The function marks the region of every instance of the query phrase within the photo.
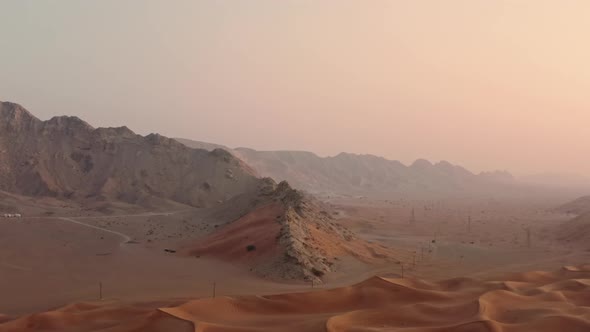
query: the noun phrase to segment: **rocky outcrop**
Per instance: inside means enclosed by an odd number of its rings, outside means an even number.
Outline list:
[[[247,266],[258,275],[274,279],[307,280],[321,281],[324,275],[334,271],[340,258],[347,256],[369,263],[379,262],[396,263],[400,261],[403,254],[384,247],[366,242],[358,238],[350,231],[332,219],[329,207],[293,188],[286,182],[276,183],[270,179],[263,179],[256,196],[245,199],[238,197],[227,204],[235,207],[242,204],[244,213],[222,227],[208,237],[184,250],[186,254],[196,256],[212,256]]]

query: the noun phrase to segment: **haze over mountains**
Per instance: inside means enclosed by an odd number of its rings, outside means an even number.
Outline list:
[[[127,128],[95,128],[77,117],[61,116],[43,122],[15,103],[0,102],[0,212],[7,213],[25,206],[22,220],[1,219],[1,294],[9,294],[2,303],[19,304],[0,311],[14,315],[52,308],[74,301],[93,299],[96,282],[104,279],[112,299],[159,298],[161,302],[130,304],[131,311],[115,301],[108,310],[102,298],[102,281],[98,301],[20,318],[0,315],[0,331],[21,332],[56,328],[107,331],[167,331],[181,327],[189,331],[201,326],[225,327],[264,326],[276,331],[270,321],[303,319],[308,330],[326,330],[335,311],[358,318],[345,320],[342,327],[406,324],[402,318],[426,308],[417,328],[431,325],[433,331],[452,326],[451,332],[479,326],[481,298],[502,309],[517,296],[537,314],[518,325],[538,331],[537,321],[548,317],[573,328],[586,329],[589,321],[570,321],[571,300],[581,307],[587,306],[587,295],[568,297],[550,316],[537,309],[546,303],[524,299],[521,290],[544,296],[554,289],[587,293],[589,288],[572,278],[588,273],[587,266],[569,266],[553,275],[536,271],[515,279],[518,283],[457,278],[436,283],[413,278],[420,274],[430,276],[466,275],[488,269],[545,267],[583,261],[588,255],[589,201],[586,196],[553,210],[533,196],[535,188],[519,182],[507,172],[474,173],[445,161],[434,164],[421,159],[408,166],[376,156],[343,153],[326,159],[309,152],[276,151],[266,152],[163,137],[157,134],[139,136]],[[223,291],[232,296],[242,288],[259,286],[266,291],[299,290],[309,282],[313,285],[356,285],[309,293],[278,295],[286,312],[251,310],[274,297],[259,296],[260,290],[251,290],[255,297],[236,297],[188,302],[171,301],[170,293],[187,296],[196,285],[202,289],[210,285],[209,272],[214,286],[223,282]],[[465,315],[444,315],[448,321],[432,320],[431,303],[464,307],[466,299],[471,312]],[[114,213],[107,209],[96,209],[96,204],[134,207],[139,213]],[[408,306],[396,320],[373,318],[388,317],[388,306]],[[490,324],[500,329],[513,316],[493,316]],[[209,303],[222,303],[212,317],[201,317]],[[68,316],[73,313],[79,317],[95,310],[93,317],[74,323]],[[567,197],[553,190],[547,190],[553,203]],[[321,303],[326,312],[310,311],[303,309],[314,303]],[[22,284],[36,290],[24,295],[14,286]],[[368,278],[381,272],[394,279]],[[369,309],[375,311],[365,318],[357,312]],[[522,195],[524,203],[514,200],[512,195]],[[569,221],[567,213],[582,214]],[[209,294],[200,290],[199,299]]]
[[[360,195],[398,194],[413,195],[444,194],[471,192],[489,192],[517,184],[512,175],[506,171],[483,172],[476,175],[460,166],[444,161],[433,164],[422,158],[407,166],[399,162],[371,155],[361,155],[346,153],[341,153],[333,157],[320,157],[313,153],[301,151],[258,151],[247,148],[232,149],[219,145],[176,138],[180,142],[190,147],[201,148],[209,150],[223,148],[243,160],[261,175],[273,178],[278,181],[285,180],[297,188],[314,193]]]
[[[572,188],[578,188],[583,190],[590,191],[590,178],[579,174],[571,173],[540,173],[536,174],[526,175],[519,177],[519,180],[526,183],[549,186],[551,187]]]
[[[258,151],[246,148],[231,149],[220,145],[181,139],[174,140],[155,134],[140,136],[125,127],[96,129],[76,117],[56,117],[42,122],[17,104],[1,103],[0,114],[4,131],[0,134],[0,152],[3,157],[1,161],[0,190],[26,195],[43,195],[81,199],[113,199],[134,204],[147,204],[154,198],[195,206],[210,206],[256,187],[257,176],[270,177],[278,181],[288,181],[293,187],[315,193],[327,194],[370,195],[405,194],[411,196],[474,193],[491,193],[522,186],[506,171],[485,172],[474,174],[462,167],[443,161],[433,164],[422,158],[407,166],[399,162],[375,156],[344,153],[331,157],[320,157],[310,152],[298,151]],[[541,180],[527,182],[538,184]]]
[[[590,1],[521,0],[517,1],[414,1],[270,0],[226,1],[66,0],[58,1],[0,0],[0,168],[0,332],[590,332],[590,97],[590,46],[584,42],[590,29]]]

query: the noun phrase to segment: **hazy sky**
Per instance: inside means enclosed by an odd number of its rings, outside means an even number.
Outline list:
[[[566,171],[590,174],[590,0],[500,0],[310,1],[263,0],[159,1],[136,0],[54,1],[1,0],[0,5],[0,100],[18,102],[44,120],[56,115],[76,115],[96,126],[127,126],[141,134],[154,133],[252,148],[309,150],[328,156],[342,151],[377,154],[407,163],[422,157],[435,161],[445,159],[475,171],[506,168],[519,174],[552,171]]]

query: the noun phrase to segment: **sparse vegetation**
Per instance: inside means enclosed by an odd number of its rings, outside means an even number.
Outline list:
[[[325,273],[322,271],[314,267],[311,270],[311,271],[316,277],[320,277],[324,276]]]

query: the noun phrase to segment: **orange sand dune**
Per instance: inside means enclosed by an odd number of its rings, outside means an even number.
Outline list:
[[[499,281],[488,281],[464,278],[435,282],[410,279],[391,279],[375,277],[349,287],[303,293],[263,296],[228,297],[195,300],[178,305],[156,308],[148,305],[76,304],[54,311],[22,317],[0,325],[0,332],[57,331],[91,331],[112,332],[135,331],[197,331],[202,332],[243,331],[368,331],[441,332],[548,332],[552,331],[583,332],[590,331],[590,266],[566,267],[553,273],[532,272],[513,275]]]
[[[281,230],[281,226],[276,221],[277,216],[281,216],[284,212],[284,207],[279,204],[270,204],[260,208],[255,211],[244,216],[210,236],[206,240],[187,250],[190,255],[203,255],[213,253],[219,258],[231,261],[250,260],[255,260],[260,258],[265,255],[271,255],[277,251],[277,239]],[[250,251],[246,250],[248,245],[256,245],[256,250]]]

